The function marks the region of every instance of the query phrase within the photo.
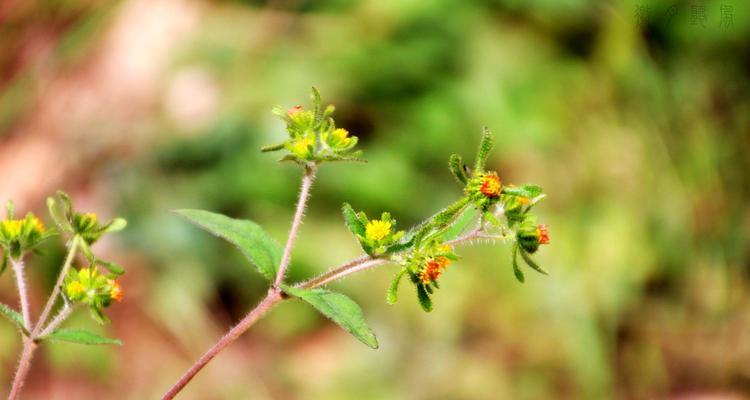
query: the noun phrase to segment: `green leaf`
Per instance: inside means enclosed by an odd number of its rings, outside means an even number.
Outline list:
[[[23,317],[21,314],[5,304],[0,303],[0,313],[5,317],[11,322],[25,334],[29,334],[24,325]]]
[[[398,300],[398,290],[399,284],[403,275],[407,273],[407,269],[404,268],[395,275],[389,287],[386,298],[388,304],[395,304]]]
[[[493,146],[494,139],[492,134],[489,130],[487,126],[483,128],[483,133],[479,148],[475,162],[474,173],[477,174],[481,173],[484,169],[485,164],[489,154]]]
[[[115,218],[108,224],[103,228],[102,232],[107,233],[115,232],[123,230],[127,225],[127,221],[125,219],[121,218]]]
[[[516,278],[520,283],[524,283],[525,279],[523,272],[520,269],[517,263],[517,257],[518,245],[513,246],[512,259],[512,265],[514,274]]]
[[[365,235],[366,228],[355,211],[353,209],[350,204],[344,203],[342,207],[342,212],[346,226],[353,234],[358,235],[364,237]]]
[[[319,123],[321,121],[322,117],[321,97],[320,93],[316,87],[312,87],[311,92],[311,97],[314,109],[315,123]]]
[[[463,184],[467,184],[468,180],[465,169],[465,165],[462,160],[460,156],[456,154],[452,154],[449,159],[449,166],[450,170],[458,181]]]
[[[59,194],[54,197],[47,197],[47,205],[51,218],[61,231],[72,232],[74,231],[69,219],[71,210],[69,200],[68,198],[63,199]]]
[[[237,247],[258,269],[260,273],[271,282],[275,277],[276,269],[280,262],[282,254],[282,248],[278,243],[265,233],[261,227],[252,221],[235,219],[219,214],[201,210],[175,210],[176,213],[186,218],[195,224],[211,233],[228,241]]]
[[[534,198],[542,194],[543,190],[541,186],[537,185],[530,184],[526,184],[522,186],[522,189],[525,190],[529,198]]]
[[[268,145],[264,146],[261,148],[261,152],[271,152],[281,150],[285,147],[285,143],[280,143],[278,144],[272,145]]]
[[[425,312],[430,312],[433,308],[432,302],[427,291],[426,286],[421,284],[417,284],[416,289],[417,287],[417,292],[418,298],[420,305]]]
[[[97,323],[102,324],[102,325],[107,323],[111,321],[110,320],[102,311],[99,307],[95,305],[91,305],[91,307],[89,307],[90,315]]]
[[[310,289],[306,289],[291,287],[284,285],[282,288],[284,292],[292,296],[302,299],[350,333],[366,345],[374,349],[378,349],[378,343],[374,334],[365,321],[360,307],[355,302],[345,295],[318,288]]]
[[[538,272],[543,274],[548,276],[548,272],[545,270],[532,260],[528,253],[521,248],[520,251],[522,257],[528,266],[529,266]]]
[[[117,264],[99,259],[97,259],[96,264],[101,266],[108,270],[111,273],[117,275],[121,275],[125,273],[125,272],[124,268]]]
[[[103,345],[107,344],[118,345],[118,346],[123,344],[120,340],[103,337],[95,333],[80,329],[60,329],[43,338],[43,339],[89,345]]]
[[[475,207],[469,208],[462,214],[456,220],[443,234],[442,237],[443,241],[448,241],[454,239],[458,237],[465,232],[466,228],[475,220],[479,212]]]

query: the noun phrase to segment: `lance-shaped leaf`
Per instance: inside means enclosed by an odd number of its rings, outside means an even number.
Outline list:
[[[285,293],[305,301],[368,346],[374,349],[378,349],[378,343],[374,334],[365,321],[360,307],[355,302],[345,295],[318,288],[308,289],[298,288],[286,286],[281,286]]]
[[[531,259],[527,252],[520,248],[520,252],[522,257],[528,266],[532,268],[538,272],[543,274],[548,276],[548,272]]]
[[[482,137],[476,158],[474,170],[474,174],[478,174],[484,171],[484,167],[488,156],[493,146],[494,138],[488,127],[484,127]]]
[[[344,203],[342,207],[342,212],[346,226],[355,236],[360,236],[364,237],[366,232],[366,219],[364,222],[357,213],[353,209],[350,204]]]
[[[228,241],[237,247],[258,269],[260,273],[270,281],[275,278],[276,268],[282,257],[282,247],[274,240],[258,225],[252,221],[235,219],[219,214],[201,210],[176,210],[175,212],[183,216],[200,227]]]
[[[428,290],[428,286],[420,284],[416,285],[418,298],[420,305],[425,312],[430,312],[433,308],[432,300],[429,296]]]
[[[0,313],[11,322],[19,329],[25,334],[28,335],[28,332],[24,325],[24,323],[22,315],[5,304],[0,303]]]
[[[101,266],[107,270],[111,273],[117,275],[122,275],[126,272],[125,271],[123,267],[115,263],[109,262],[99,259],[98,259],[94,262],[98,265]]]
[[[395,304],[398,300],[398,288],[402,277],[407,273],[407,269],[404,268],[396,274],[389,287],[387,294],[386,299],[389,304]]]
[[[517,263],[517,259],[518,245],[514,245],[513,247],[512,256],[512,265],[514,274],[516,278],[520,283],[524,283],[525,279],[523,272],[522,272]]]
[[[43,339],[89,345],[104,345],[108,344],[117,345],[122,345],[121,341],[117,339],[106,338],[95,333],[89,331],[78,329],[60,329],[43,338]]]
[[[460,156],[456,154],[452,154],[449,159],[449,166],[450,170],[458,181],[464,185],[468,183],[468,178],[465,169],[466,168]]]

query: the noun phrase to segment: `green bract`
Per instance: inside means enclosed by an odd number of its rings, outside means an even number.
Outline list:
[[[261,150],[265,152],[285,150],[289,153],[279,161],[292,161],[304,165],[309,163],[314,164],[329,161],[343,161],[364,162],[361,158],[361,151],[352,151],[358,142],[358,138],[350,135],[346,129],[336,127],[333,117],[335,107],[329,104],[324,110],[321,104],[320,93],[313,87],[312,94],[313,109],[307,110],[300,106],[285,110],[279,106],[272,111],[285,121],[289,139],[279,144],[265,146]]]

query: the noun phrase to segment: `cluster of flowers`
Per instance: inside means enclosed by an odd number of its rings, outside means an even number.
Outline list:
[[[529,257],[538,251],[540,245],[550,243],[547,225],[536,223],[536,217],[529,211],[545,196],[538,185],[504,185],[496,171],[485,171],[485,164],[494,141],[491,133],[485,129],[473,168],[466,167],[459,155],[451,155],[449,162],[450,170],[464,187],[462,197],[456,202],[407,232],[396,230],[396,221],[385,211],[379,219],[370,220],[364,212],[355,212],[348,203],[343,206],[344,221],[367,255],[373,258],[389,259],[398,263],[402,266],[392,282],[387,298],[392,303],[397,300],[397,289],[402,277],[407,275],[415,286],[421,306],[427,311],[433,309],[430,297],[439,286],[438,280],[445,268],[458,257],[446,242],[456,238],[448,233],[454,231],[460,217],[473,206],[479,213],[479,225],[475,231],[478,236],[513,241],[512,266],[516,278],[523,283],[525,278],[517,263],[517,254],[521,255],[526,264],[540,273],[547,273]],[[283,143],[265,147],[263,151],[287,150],[288,154],[282,160],[290,160],[305,165],[334,160],[344,161],[357,159],[359,152],[350,152],[358,140],[343,129],[336,128],[332,117],[333,105],[322,110],[318,92],[313,90],[313,110],[305,110],[299,105],[287,111],[277,108],[275,112],[286,121],[289,139]]]
[[[116,278],[125,272],[119,265],[99,259],[95,256],[90,247],[106,233],[123,229],[127,223],[122,219],[116,219],[102,225],[95,214],[75,212],[69,198],[64,192],[58,192],[57,196],[49,198],[47,202],[50,213],[58,229],[47,229],[42,221],[32,213],[28,213],[24,219],[15,219],[13,203],[8,202],[6,219],[0,222],[0,246],[3,251],[2,267],[0,273],[4,270],[9,261],[18,261],[30,252],[39,252],[38,247],[44,240],[59,233],[64,233],[71,237],[68,245],[81,250],[89,264],[88,267],[70,268],[64,281],[63,294],[66,301],[71,304],[84,304],[89,306],[93,318],[102,323],[108,320],[101,310],[111,305],[113,301],[122,301],[123,293]],[[99,272],[99,266],[108,271],[105,275]]]
[[[313,109],[307,111],[301,106],[296,106],[287,110],[277,107],[273,112],[285,121],[289,139],[281,143],[264,147],[262,151],[266,152],[286,149],[289,153],[280,161],[292,161],[304,165],[328,161],[360,161],[361,151],[352,151],[358,141],[357,137],[351,136],[346,129],[336,127],[333,116],[335,108],[332,104],[324,108],[321,104],[320,93],[313,87]]]

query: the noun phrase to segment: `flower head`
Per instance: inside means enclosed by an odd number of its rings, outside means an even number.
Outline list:
[[[429,258],[425,263],[419,276],[421,283],[428,284],[437,280],[440,276],[444,268],[450,263],[449,259],[443,256],[439,256],[434,258]]]
[[[491,198],[498,197],[502,186],[499,177],[494,173],[488,173],[482,177],[482,183],[480,188],[480,192],[486,196]]]
[[[391,234],[392,225],[390,221],[384,220],[372,220],[367,223],[365,236],[367,240],[373,241],[377,241],[381,240]]]
[[[309,137],[301,137],[291,143],[291,152],[295,155],[301,158],[305,158],[310,155],[310,147],[314,145],[314,140]]]

